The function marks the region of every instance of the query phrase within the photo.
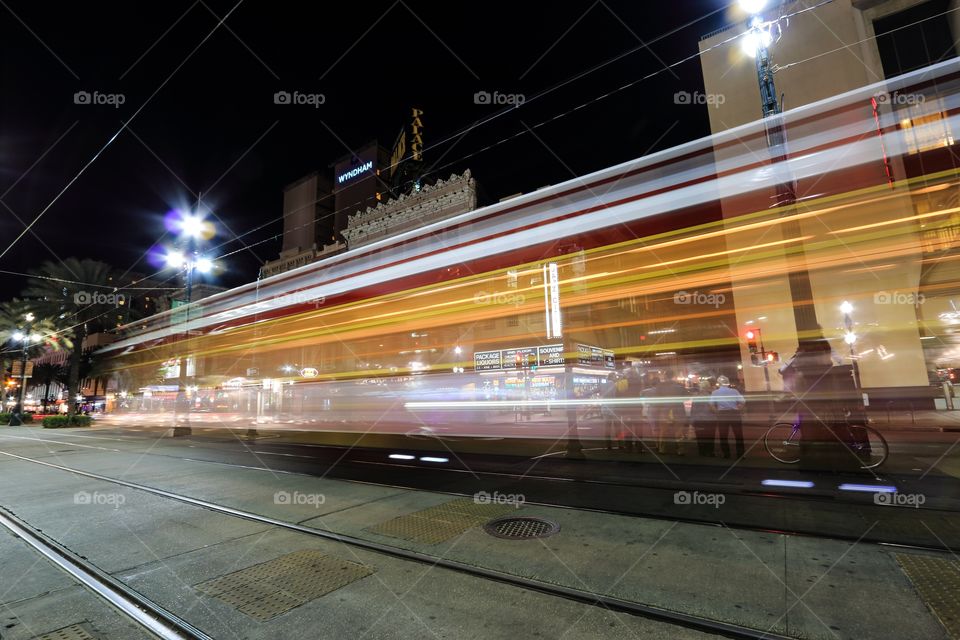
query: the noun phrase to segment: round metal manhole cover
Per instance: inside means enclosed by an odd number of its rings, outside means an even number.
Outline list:
[[[510,516],[492,520],[484,525],[484,530],[489,534],[499,538],[515,540],[541,538],[552,536],[560,531],[560,525],[552,521],[535,517]]]

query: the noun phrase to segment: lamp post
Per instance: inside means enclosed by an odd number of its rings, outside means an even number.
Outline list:
[[[787,147],[786,133],[782,116],[782,101],[778,99],[774,78],[775,68],[772,61],[769,48],[773,41],[771,30],[774,26],[779,30],[779,22],[764,22],[762,14],[767,0],[739,0],[739,5],[750,17],[748,22],[749,28],[740,41],[744,52],[755,59],[761,102],[761,111],[766,125],[767,143],[774,169],[783,171],[782,181],[777,186],[777,206],[782,207],[782,216],[789,216],[788,207],[796,202],[796,194],[792,176],[786,173]],[[800,252],[795,260],[789,260],[788,280],[793,304],[793,310],[799,343],[804,341],[798,337],[803,332],[814,332],[819,330],[809,275],[801,246]],[[797,221],[788,217],[784,222],[782,232],[785,240],[798,240],[802,235]]]
[[[208,239],[214,235],[213,224],[205,220],[198,212],[183,214],[176,223],[179,231],[181,248],[171,248],[165,258],[168,267],[178,269],[183,273],[185,298],[179,306],[185,306],[185,316],[181,321],[185,326],[182,341],[185,346],[189,338],[189,319],[195,271],[204,274],[213,271],[214,262],[200,253],[197,245],[201,239]],[[174,413],[174,436],[190,435],[191,430],[189,417],[192,401],[188,396],[189,390],[187,369],[190,355],[185,350],[179,359],[178,388]],[[179,425],[178,418],[180,413],[184,414],[184,426]],[[200,201],[198,197],[198,211]]]
[[[852,368],[851,373],[855,389],[861,388],[858,364],[858,359],[856,351],[855,344],[858,338],[855,332],[851,314],[854,309],[853,305],[848,301],[843,301],[840,306],[840,310],[844,315],[844,329],[845,327],[844,342],[848,345],[850,355]]]
[[[42,337],[31,331],[33,321],[35,317],[33,313],[27,313],[24,317],[26,324],[26,331],[17,331],[12,335],[13,340],[21,343],[21,366],[20,387],[18,395],[18,401],[11,416],[10,426],[19,426],[23,424],[22,415],[24,408],[26,393],[27,367],[28,361],[28,347],[31,342],[39,342]]]

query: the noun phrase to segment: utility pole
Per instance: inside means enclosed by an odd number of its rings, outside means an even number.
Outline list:
[[[802,235],[799,223],[792,216],[792,208],[796,201],[794,181],[786,165],[788,157],[786,129],[782,115],[782,99],[778,99],[774,78],[775,66],[772,61],[769,48],[772,40],[769,30],[771,25],[763,22],[758,14],[751,18],[746,42],[755,46],[755,61],[761,101],[761,110],[766,128],[767,144],[774,170],[781,174],[782,180],[776,187],[776,206],[780,208],[781,214],[785,219],[782,228],[783,237],[787,242],[799,239]],[[813,301],[812,288],[803,249],[801,244],[797,253],[787,255],[789,288],[791,293],[795,323],[800,343],[804,334],[819,331],[819,325]]]

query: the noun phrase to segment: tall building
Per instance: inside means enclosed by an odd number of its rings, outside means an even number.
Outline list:
[[[303,177],[286,186],[283,191],[283,236],[280,255],[276,260],[269,261],[261,268],[261,276],[266,277],[294,269],[313,262],[323,256],[337,253],[345,247],[337,241],[334,220],[334,202],[332,180],[328,174],[315,172]]]
[[[423,144],[423,110],[412,108],[409,121],[401,130],[392,148],[388,150],[373,140],[330,164],[327,172],[314,172],[288,185],[284,190],[283,240],[280,257],[265,263],[261,270],[261,278],[276,275],[359,246],[475,209],[477,205],[476,183],[469,170],[460,175],[453,174],[447,179],[424,179],[422,158]]]

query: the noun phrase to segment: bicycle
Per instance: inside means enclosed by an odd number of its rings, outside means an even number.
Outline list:
[[[867,469],[876,468],[885,462],[889,455],[889,447],[883,435],[875,429],[866,425],[848,423],[844,425],[846,433],[837,434],[843,443],[862,463],[860,468]],[[800,459],[800,446],[801,424],[799,418],[793,422],[780,422],[773,425],[764,435],[764,445],[768,453],[779,462],[787,464],[797,463]]]

